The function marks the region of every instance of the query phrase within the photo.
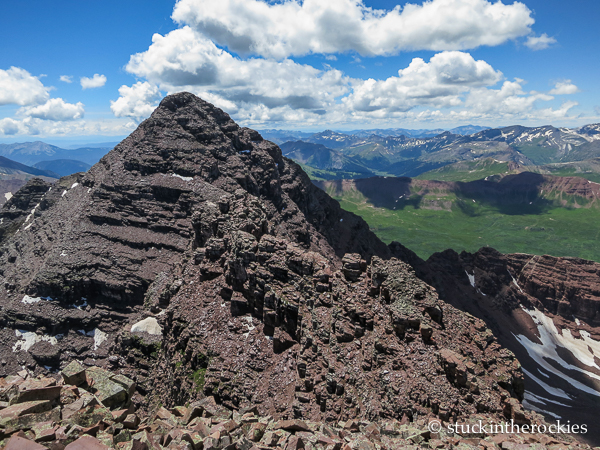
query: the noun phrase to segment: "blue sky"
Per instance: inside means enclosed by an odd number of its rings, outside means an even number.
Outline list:
[[[341,129],[400,127],[407,128],[449,128],[470,123],[489,126],[549,124],[572,127],[600,121],[600,104],[597,20],[600,16],[600,1],[527,0],[517,3],[478,0],[432,0],[409,5],[405,2],[374,0],[311,0],[282,2],[254,0],[189,0],[150,2],[137,0],[92,2],[30,0],[26,2],[4,2],[0,22],[0,142],[44,141],[111,141],[129,134],[150,113],[164,95],[187,89],[223,108],[242,124],[256,128]]]

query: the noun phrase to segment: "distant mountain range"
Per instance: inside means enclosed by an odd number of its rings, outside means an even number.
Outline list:
[[[385,137],[390,136],[405,136],[411,138],[421,138],[434,137],[447,131],[453,134],[462,135],[470,135],[485,130],[490,129],[490,127],[486,127],[473,125],[465,125],[448,130],[442,129],[436,129],[432,130],[426,129],[413,130],[400,128],[384,129],[354,130],[346,133],[354,136],[367,137],[374,135]]]
[[[60,178],[57,174],[49,170],[44,170],[40,168],[36,168],[25,165],[14,161],[0,155],[0,176],[28,175],[39,176],[53,178]]]
[[[112,148],[104,147],[88,147],[73,149],[65,149],[42,142],[33,142],[9,144],[0,144],[0,207],[18,190],[29,180],[36,177],[52,182],[61,177],[78,172],[85,172]]]
[[[348,131],[335,131],[327,130],[322,133],[334,133],[340,135],[345,135],[361,137],[380,136],[384,137],[393,136],[405,136],[411,138],[422,138],[433,137],[448,131],[453,134],[462,135],[470,135],[491,128],[481,126],[471,125],[467,125],[454,128],[450,130],[438,129],[431,130],[427,129],[422,129],[416,130],[399,128],[381,129],[356,130]],[[290,130],[265,129],[260,131],[261,135],[266,139],[279,144],[290,141],[302,140],[306,140],[319,133],[314,133]]]
[[[322,169],[336,173],[341,178],[361,178],[373,176],[376,174],[361,161],[351,156],[346,156],[340,151],[328,148],[321,144],[316,144],[300,141],[295,142],[287,142],[280,145],[283,155],[295,161],[303,166],[307,171],[313,175],[317,175],[318,169]]]
[[[88,143],[72,144],[61,147],[62,148],[69,149],[90,148],[109,148],[111,149],[115,147],[122,139],[118,141],[108,142],[92,143]]]
[[[353,134],[341,133],[329,130],[280,145],[284,155],[297,161],[315,178],[327,179],[344,178],[361,178],[374,175],[407,176],[414,177],[428,171],[461,161],[473,161],[489,158],[504,162],[513,162],[523,166],[531,166],[569,163],[593,159],[600,156],[600,123],[572,129],[549,126],[535,127],[514,126],[494,129],[485,129],[472,134],[456,134],[446,131],[433,137],[382,136],[375,134],[364,136],[357,132]],[[460,128],[467,131],[477,128],[468,126]]]
[[[43,161],[66,160],[74,160],[91,166],[97,162],[107,153],[113,148],[111,147],[98,147],[92,146],[73,149],[65,149],[42,142],[41,141],[9,144],[0,144],[0,155],[11,159],[20,163],[32,166]]]
[[[462,161],[476,161],[488,159],[525,166],[535,166],[581,162],[600,157],[600,124],[592,124],[573,129],[549,126],[535,127],[513,126],[501,128],[490,128],[474,125],[468,125],[448,130],[411,130],[399,128],[387,129],[357,130],[345,132],[328,130],[317,133],[271,129],[262,131],[263,137],[280,144],[283,154],[299,163],[314,179],[364,178],[377,175],[384,176],[406,176],[413,177]],[[38,141],[34,142],[11,144],[0,144],[0,155],[20,163],[63,176],[86,170],[108,152],[112,147],[99,147],[95,144],[77,149],[65,149]],[[582,165],[596,167],[597,163]]]
[[[51,171],[61,176],[67,176],[79,172],[86,172],[92,166],[84,162],[75,160],[67,159],[56,159],[58,160],[42,161],[37,163],[32,166],[35,168]]]
[[[60,176],[52,171],[32,167],[16,162],[2,156],[0,156],[0,207],[15,193],[31,179],[37,177],[41,178],[47,181],[54,181]]]

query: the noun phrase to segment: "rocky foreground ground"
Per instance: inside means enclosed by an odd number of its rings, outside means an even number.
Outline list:
[[[80,449],[106,449],[110,448],[144,450],[148,449],[233,450],[283,449],[362,450],[436,448],[520,449],[529,448],[569,449],[591,447],[578,443],[570,436],[557,436],[538,434],[501,434],[489,435],[476,429],[456,434],[448,431],[448,424],[432,418],[421,418],[412,422],[389,419],[377,422],[350,419],[346,421],[318,422],[295,419],[275,421],[272,416],[261,416],[256,406],[233,410],[217,404],[214,397],[208,397],[190,404],[170,408],[158,407],[150,414],[137,411],[131,397],[136,394],[136,384],[130,378],[96,367],[85,367],[74,361],[62,370],[60,375],[31,377],[25,369],[16,375],[0,379],[0,443],[6,450],[29,449],[75,450]],[[493,423],[485,416],[474,415],[463,426],[474,426],[480,422],[488,426]],[[504,411],[506,419],[516,420],[510,401]]]

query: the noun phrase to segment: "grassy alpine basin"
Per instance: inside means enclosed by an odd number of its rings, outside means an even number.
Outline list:
[[[420,257],[426,259],[433,253],[451,248],[459,252],[465,250],[471,253],[485,246],[490,246],[503,253],[514,253],[518,252],[544,255],[579,257],[600,262],[600,208],[567,208],[557,207],[533,214],[528,213],[528,205],[524,205],[510,214],[506,214],[493,207],[474,203],[467,212],[453,203],[451,210],[440,210],[424,209],[409,203],[401,209],[390,209],[374,206],[358,193],[352,195],[335,196],[343,208],[363,217],[378,237],[387,243],[398,241],[417,253]]]

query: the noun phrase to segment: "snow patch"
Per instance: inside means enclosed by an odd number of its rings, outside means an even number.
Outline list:
[[[544,397],[538,396],[530,392],[526,391],[525,391],[524,395],[524,399],[530,401],[528,402],[532,402],[540,404],[545,405],[548,403],[552,403],[561,406],[568,407],[570,406],[565,404],[554,400],[548,399]]]
[[[193,179],[193,177],[187,177],[177,174],[173,174],[170,176],[174,177],[179,178],[185,181],[192,181]]]
[[[560,416],[556,414],[542,409],[532,404],[527,400],[523,400],[523,406],[527,409],[532,410],[539,413],[549,415],[555,418],[556,419],[561,419],[561,416]]]
[[[65,189],[62,193],[61,197],[64,197],[68,191],[66,190]]]
[[[41,301],[41,298],[39,297],[31,297],[27,295],[26,294],[22,300],[22,303],[27,304],[32,304]]]
[[[31,332],[19,330],[15,330],[16,337],[20,339],[14,344],[12,348],[13,352],[22,351],[28,351],[34,345],[39,342],[45,341],[50,343],[52,345],[56,345],[58,341],[59,336],[39,335],[34,332]]]
[[[253,318],[250,316],[244,318],[247,322],[246,326],[248,331],[243,335],[247,338],[250,334],[252,330],[253,331],[256,328],[253,323]]]
[[[8,192],[4,194],[6,201],[10,200],[13,196],[14,195],[10,192]]]
[[[600,342],[593,340],[585,330],[580,330],[581,339],[576,339],[568,329],[563,329],[561,334],[557,329],[551,318],[536,309],[530,311],[523,308],[526,313],[530,315],[538,329],[540,344],[534,342],[523,335],[514,335],[517,340],[525,349],[531,358],[542,368],[548,372],[556,375],[567,382],[576,389],[600,397],[600,392],[574,379],[548,362],[552,361],[568,371],[577,371],[592,379],[600,380],[600,376],[594,373],[568,363],[558,353],[558,346],[566,349],[583,364],[600,370],[595,361],[595,355],[600,356]],[[544,385],[550,387],[534,376],[528,373],[531,378],[546,390],[551,393]],[[550,388],[565,394],[562,390]]]
[[[525,391],[524,396],[524,400],[526,400],[530,402],[538,403],[544,405],[546,404],[546,399],[542,398],[544,397],[539,397],[532,393]]]
[[[547,316],[537,309],[530,311],[525,310],[532,318],[538,327],[541,336],[543,331],[548,345],[559,346],[567,349],[583,364],[590,367],[594,367],[600,370],[600,368],[596,363],[596,357],[600,358],[600,342],[592,339],[589,333],[584,330],[580,330],[581,339],[578,339],[573,336],[570,329],[561,329],[562,333],[559,332],[551,318]]]
[[[475,288],[475,278],[474,274],[469,274],[465,269],[465,272],[467,276],[472,287]]]
[[[518,288],[521,293],[524,293],[520,286],[519,285],[517,281],[513,276],[507,268],[507,271],[511,277],[514,285]]]
[[[82,298],[83,304],[78,306],[78,305],[75,304],[71,305],[73,308],[77,309],[82,310],[88,306],[87,299],[83,297]],[[62,254],[61,256],[63,256]]]
[[[35,206],[31,211],[31,212],[26,218],[24,223],[27,223],[35,213],[36,210],[39,205],[39,203],[35,205]]]
[[[97,350],[103,342],[105,342],[108,338],[108,333],[106,333],[97,328],[86,332],[84,329],[76,330],[79,334],[86,336],[94,338],[94,346],[93,350]]]
[[[553,387],[544,382],[529,372],[525,369],[522,369],[525,374],[533,381],[535,382],[543,389],[549,394],[556,397],[564,398],[568,400],[571,400],[570,396],[566,392],[561,389]]]
[[[550,378],[550,375],[546,373],[540,369],[538,367],[538,373],[547,378]]]
[[[94,350],[97,350],[103,342],[105,342],[108,338],[108,334],[104,332],[97,328],[93,330],[94,344]]]
[[[48,297],[32,297],[28,295],[25,295],[22,300],[23,305],[24,304],[30,304],[37,303],[42,300],[50,301],[54,300],[52,298]]]

